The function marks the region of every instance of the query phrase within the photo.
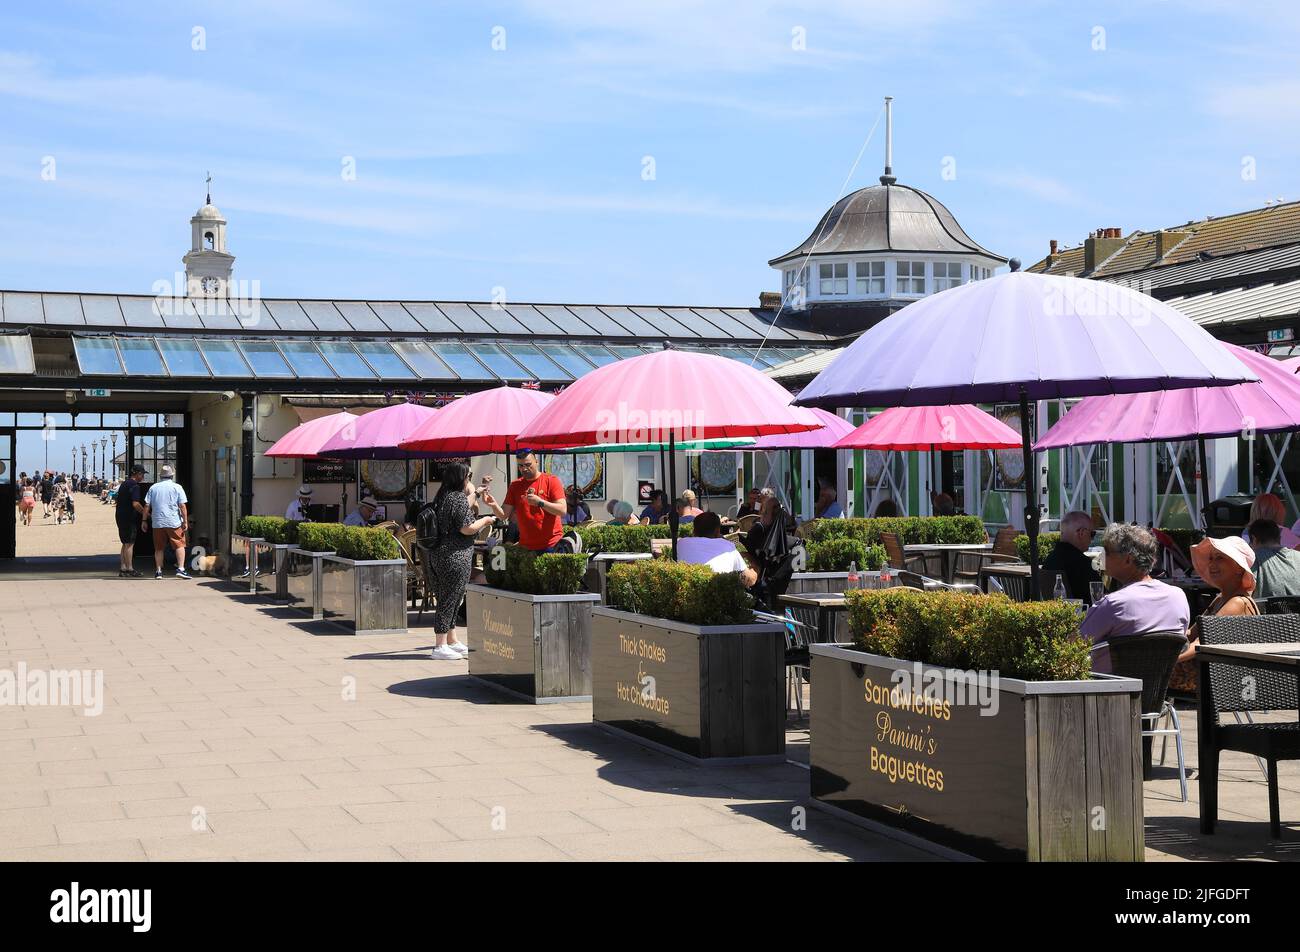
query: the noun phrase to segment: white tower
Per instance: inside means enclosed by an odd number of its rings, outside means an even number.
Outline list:
[[[182,259],[186,269],[187,295],[192,297],[227,298],[235,256],[227,252],[226,221],[219,210],[211,203],[210,186],[211,178],[210,173],[207,179],[209,187],[205,205],[199,209],[191,219],[192,237],[191,249]]]

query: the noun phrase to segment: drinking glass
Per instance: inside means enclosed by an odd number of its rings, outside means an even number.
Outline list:
[[[1090,581],[1090,594],[1092,603],[1095,604],[1104,597],[1104,586],[1102,582],[1098,581]]]

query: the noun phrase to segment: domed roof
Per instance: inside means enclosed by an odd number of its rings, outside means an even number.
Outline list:
[[[828,210],[806,240],[799,246],[768,262],[775,267],[797,258],[860,253],[905,252],[933,254],[978,255],[1000,265],[1008,259],[980,246],[968,236],[948,209],[933,197],[916,188],[890,183],[863,188],[844,197]]]
[[[197,219],[204,219],[220,221],[225,221],[224,217],[220,211],[209,201],[197,211],[193,217]]]

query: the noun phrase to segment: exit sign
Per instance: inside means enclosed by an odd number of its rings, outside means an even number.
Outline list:
[[[104,388],[95,388],[93,389],[87,389],[83,391],[84,396],[91,397],[109,397],[111,394],[111,390]]]

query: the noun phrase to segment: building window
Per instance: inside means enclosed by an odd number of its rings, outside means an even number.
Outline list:
[[[922,295],[926,294],[925,261],[897,261],[896,293],[903,295]]]
[[[885,261],[870,261],[868,262],[859,262],[855,263],[856,292],[858,296],[881,295],[885,294]]]
[[[935,291],[941,291],[962,285],[962,267],[960,263],[938,262],[934,264],[935,286]]]
[[[990,274],[990,269],[971,264],[970,269],[970,280],[974,281],[988,278]]]
[[[823,296],[848,295],[848,263],[826,263],[819,265],[819,294]]]

